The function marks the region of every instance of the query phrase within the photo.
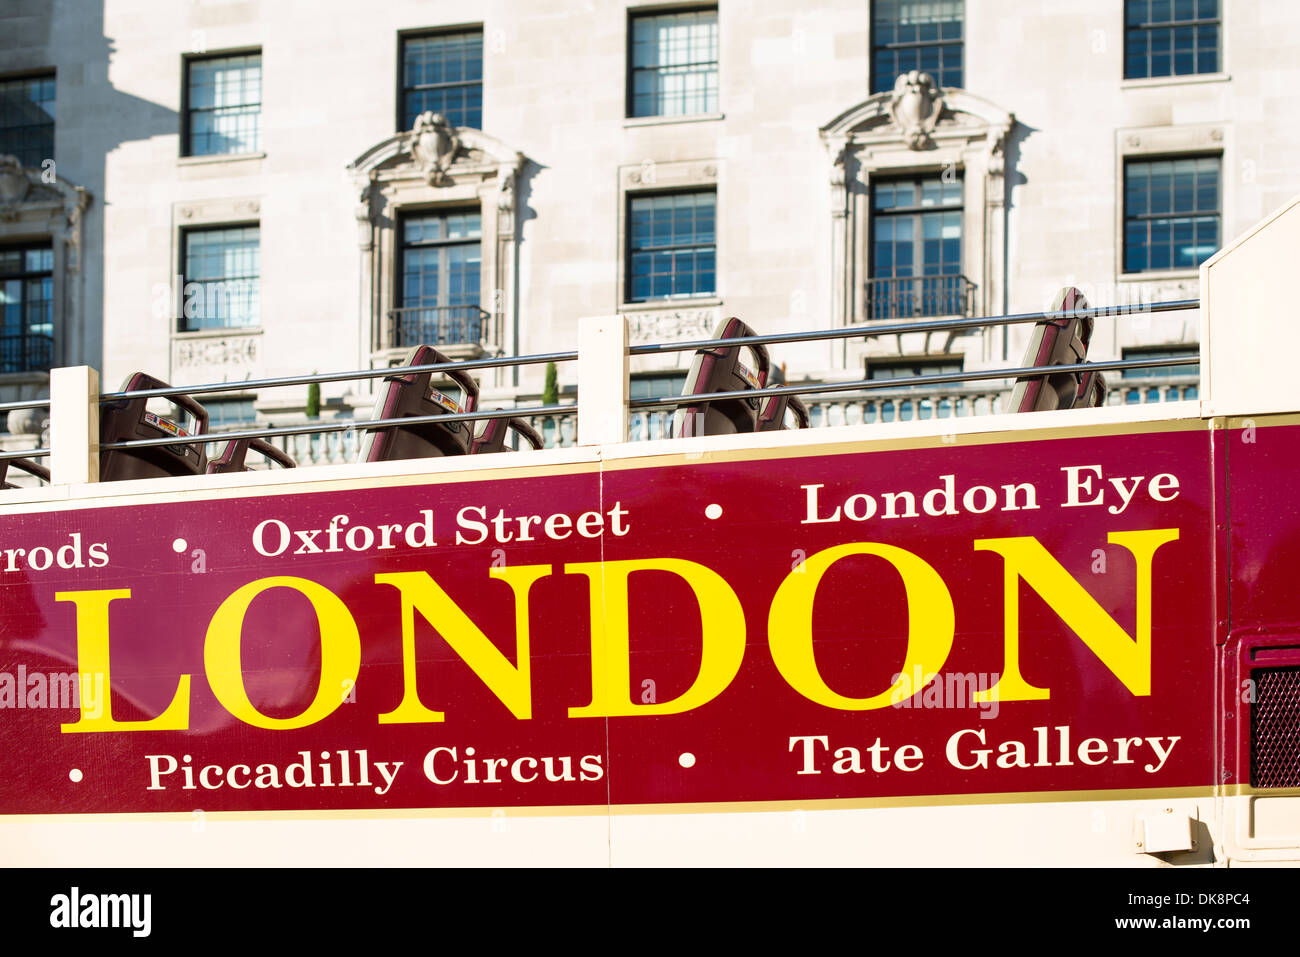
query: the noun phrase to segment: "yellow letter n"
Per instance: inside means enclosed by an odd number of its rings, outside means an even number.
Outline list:
[[[433,626],[452,649],[480,678],[517,719],[531,719],[531,682],[528,596],[533,583],[551,573],[550,565],[492,567],[490,576],[508,582],[515,595],[517,665],[513,665],[431,577],[424,571],[377,574],[375,583],[394,585],[402,596],[402,649],[404,692],[402,701],[393,711],[377,716],[380,724],[443,722],[445,713],[426,708],[419,699],[416,680],[415,615],[417,611]]]
[[[1151,530],[1108,533],[1107,542],[1125,547],[1134,557],[1136,565],[1135,600],[1136,613],[1135,634],[1132,638],[1033,536],[975,540],[973,549],[996,552],[1004,557],[1004,604],[1005,660],[1001,679],[993,686],[974,695],[976,701],[1048,700],[1049,689],[1030,684],[1021,675],[1019,657],[1020,627],[1019,598],[1021,578],[1029,585],[1135,697],[1149,695],[1151,686],[1152,568],[1154,554],[1162,544],[1179,539],[1179,529],[1155,529]]]

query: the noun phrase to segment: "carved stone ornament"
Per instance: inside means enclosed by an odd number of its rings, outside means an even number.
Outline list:
[[[503,165],[498,168],[497,179],[498,196],[497,201],[498,209],[504,212],[512,212],[515,205],[514,191],[517,183],[518,170],[515,166]]]
[[[257,363],[259,338],[255,335],[241,337],[185,339],[176,342],[175,365],[179,368],[212,367],[220,368],[253,366]]]
[[[11,155],[0,156],[0,218],[11,219],[17,215],[17,206],[25,200],[31,185],[24,170],[17,158]]]
[[[906,144],[913,150],[927,149],[933,145],[931,137],[944,107],[944,96],[928,73],[913,70],[899,76],[889,100],[888,111],[893,122],[899,129]]]
[[[987,168],[989,177],[1001,177],[1005,175],[1006,152],[1006,133],[1001,133],[993,137],[989,151]]]
[[[426,111],[417,117],[410,135],[409,151],[413,159],[421,168],[427,182],[434,187],[449,185],[450,179],[448,173],[461,147],[460,137],[442,114]]]
[[[668,312],[624,313],[629,332],[629,341],[635,343],[674,341],[708,338],[717,321],[718,308],[691,310],[676,310]]]

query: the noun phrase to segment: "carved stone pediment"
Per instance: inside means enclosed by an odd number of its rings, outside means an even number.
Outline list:
[[[353,212],[363,267],[362,281],[372,359],[377,360],[408,348],[392,318],[402,303],[399,281],[400,221],[406,210],[477,209],[481,214],[480,277],[483,296],[479,306],[486,315],[481,341],[469,344],[453,342],[430,342],[451,356],[461,347],[477,350],[474,354],[515,350],[518,330],[515,299],[520,213],[526,201],[529,164],[523,154],[485,132],[469,127],[452,127],[443,115],[429,112],[419,115],[410,130],[398,133],[372,146],[348,166],[357,199]]]
[[[408,151],[413,161],[419,165],[427,182],[433,186],[447,185],[449,181],[449,172],[462,143],[456,130],[449,125],[444,115],[427,111],[417,117],[410,135]]]
[[[939,121],[944,105],[943,94],[929,74],[914,70],[898,76],[888,103],[888,112],[891,120],[910,149],[917,150],[933,147],[931,136]]]
[[[859,252],[870,247],[873,183],[879,178],[922,175],[941,177],[945,183],[958,183],[961,209],[961,271],[954,276],[973,290],[962,307],[976,315],[1005,312],[1005,254],[1003,238],[1006,229],[1008,151],[1016,124],[1014,115],[991,101],[956,87],[940,88],[929,74],[914,70],[897,77],[892,90],[874,94],[840,113],[819,130],[827,152],[832,225],[832,314],[839,325],[855,325],[874,319],[870,262]],[[842,361],[852,368],[862,356],[862,350],[850,345]],[[929,351],[931,341],[899,345]]]
[[[48,238],[53,248],[53,350],[49,360],[56,366],[80,363],[85,360],[73,345],[83,336],[85,319],[82,308],[81,257],[83,238],[83,215],[92,197],[85,189],[59,177],[52,159],[45,161],[40,168],[25,167],[13,155],[0,155],[0,241],[28,240],[34,237]]]
[[[461,184],[474,184],[497,178],[504,172],[509,179],[522,170],[524,159],[522,154],[482,131],[466,127],[452,128],[442,114],[426,112],[418,116],[411,130],[396,134],[370,148],[348,166],[360,188],[370,183],[426,186],[445,189]]]
[[[822,128],[821,135],[834,152],[847,146],[851,150],[883,144],[895,144],[910,151],[926,150],[977,139],[992,142],[1005,137],[1015,124],[1014,115],[984,99],[960,89],[939,89],[928,74],[913,71],[899,76],[892,91],[875,94],[836,117]]]
[[[21,202],[26,198],[30,185],[22,167],[16,157],[9,155],[0,156],[0,207],[7,207],[15,205]]]
[[[0,221],[14,221],[24,213],[43,210],[56,210],[65,206],[70,218],[78,213],[85,204],[84,190],[54,181],[45,182],[45,170],[24,168],[14,156],[4,154],[0,159]]]

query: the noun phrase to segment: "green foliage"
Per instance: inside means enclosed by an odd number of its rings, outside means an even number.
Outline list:
[[[309,418],[317,418],[320,414],[320,387],[319,383],[313,382],[308,385],[308,389],[305,412]]]
[[[558,385],[558,375],[556,366],[553,361],[546,364],[544,387],[541,400],[543,405],[554,405],[558,403],[559,394]]]

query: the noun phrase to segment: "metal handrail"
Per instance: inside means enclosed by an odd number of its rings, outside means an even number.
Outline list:
[[[1103,307],[1069,311],[1025,313],[974,319],[936,320],[885,325],[844,327],[839,329],[632,346],[628,350],[629,356],[646,355],[730,346],[885,336],[909,332],[927,332],[1065,319],[1076,316],[1100,317],[1186,310],[1199,307],[1199,300],[1181,300],[1130,307]],[[385,377],[395,375],[461,369],[503,368],[545,363],[574,361],[579,357],[576,350],[511,357],[495,357],[416,366],[402,366],[363,370],[246,380],[234,383],[221,383],[100,394],[101,402],[126,398],[161,397],[186,394],[193,395]],[[17,404],[0,408],[30,407]],[[900,378],[894,382],[907,382],[912,380]]]
[[[454,369],[502,368],[553,362],[575,361],[579,354],[573,351],[515,357],[499,357],[410,366],[399,366],[344,372],[281,377],[226,383],[181,387],[172,387],[101,394],[100,402],[132,398],[206,394],[317,383],[369,379]]]
[[[640,345],[629,348],[628,353],[633,356],[728,346],[877,337],[908,333],[946,331],[968,328],[994,327],[1029,322],[1054,321],[1076,317],[1099,318],[1141,314],[1172,312],[1199,308],[1199,300],[1181,300],[1131,307],[1106,307],[1049,312],[1038,312],[969,319],[951,319],[869,326],[861,325],[837,329],[672,343]]]
[[[735,398],[755,398],[776,395],[815,394],[861,390],[890,389],[904,382],[920,385],[1019,377],[1038,377],[1072,372],[1196,364],[1198,357],[1172,357],[1164,359],[1121,360],[1111,362],[990,370],[882,380],[874,379],[815,385],[798,385],[630,401],[629,406],[636,409],[670,407],[699,404]],[[332,422],[204,434],[195,436],[132,440],[100,445],[101,450],[110,450],[204,443],[237,439],[395,427],[434,422],[457,422],[484,419],[567,414],[575,411],[574,405],[552,405],[370,420],[337,420]]]
[[[553,405],[428,415],[369,420],[336,420],[329,422],[318,422],[295,426],[273,427],[216,433],[203,433],[195,436],[143,439],[101,444],[100,450],[130,449],[173,445],[204,444],[216,441],[222,442],[241,439],[386,428],[436,422],[455,422],[523,416],[555,415],[573,412],[575,407],[571,405]]]
[[[31,400],[21,400],[10,402],[0,403],[0,411],[10,411],[34,408],[47,408],[50,404],[50,399],[47,397]]]
[[[865,379],[831,383],[776,386],[762,389],[630,400],[629,409],[653,410],[739,398],[896,390],[902,387],[1046,376],[1067,373],[1197,365],[1201,361],[1199,355],[1083,363],[1071,365],[980,370],[886,379]],[[1059,320],[1085,316],[1093,318],[1178,311],[1199,308],[1199,300],[1183,300],[1145,305],[1027,313],[969,319],[936,320],[802,332],[633,346],[626,351],[631,356],[761,344],[876,337],[909,332],[928,332]],[[318,374],[106,393],[98,396],[101,403],[125,399],[207,394],[318,383],[373,379],[424,372],[511,367],[578,360],[577,350],[558,352]],[[377,429],[434,422],[455,422],[523,416],[567,415],[577,411],[573,404],[565,404],[369,420],[346,419],[179,437],[135,440],[101,445],[102,450],[208,443],[215,441]],[[0,404],[0,410],[49,407],[48,398]],[[0,459],[49,456],[50,448],[0,453]]]
[[[866,379],[816,385],[797,385],[637,400],[630,400],[629,407],[637,409],[670,407],[700,404],[736,398],[754,398],[777,395],[819,394],[837,392],[898,389],[901,385],[930,385],[969,381],[1050,376],[1065,373],[1197,364],[1200,358],[1192,356],[1157,359],[1121,360],[1064,365],[1027,367],[938,374],[890,379]]]
[[[37,458],[48,457],[51,453],[51,448],[38,448],[31,450],[20,450],[5,452],[0,452],[0,460],[10,460],[20,458]]]

